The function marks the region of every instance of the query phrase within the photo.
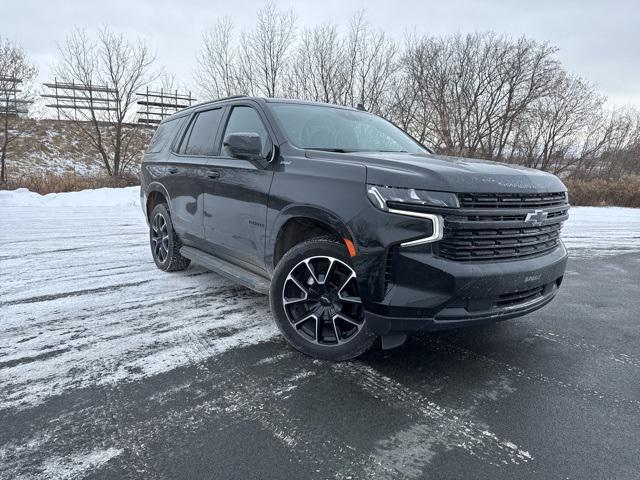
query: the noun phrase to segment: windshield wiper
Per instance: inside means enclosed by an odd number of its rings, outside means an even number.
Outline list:
[[[409,153],[405,150],[371,150],[371,152],[388,153]]]
[[[309,150],[313,150],[330,152],[343,153],[351,153],[357,151],[355,150],[348,150],[340,148],[331,148],[311,147],[307,147],[304,149]]]

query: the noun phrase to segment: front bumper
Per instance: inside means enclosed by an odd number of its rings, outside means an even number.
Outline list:
[[[436,330],[489,323],[525,315],[546,305],[554,298],[562,281],[567,262],[567,252],[561,242],[557,249],[542,256],[518,260],[489,263],[469,263],[452,261],[433,255],[429,249],[400,249],[394,254],[388,275],[388,284],[382,300],[377,302],[364,302],[368,329],[377,336],[426,330]]]

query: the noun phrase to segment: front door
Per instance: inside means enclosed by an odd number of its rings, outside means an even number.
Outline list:
[[[272,165],[267,161],[272,157],[274,147],[264,121],[257,109],[248,105],[233,105],[229,109],[221,139],[220,156],[209,161],[210,176],[215,177],[214,181],[210,182],[204,196],[204,218],[205,236],[209,244],[216,254],[247,267],[256,267],[260,270],[264,270],[264,257],[267,204],[273,173]],[[262,158],[254,161],[232,158],[222,145],[224,138],[231,133],[256,133],[260,136],[262,145]]]

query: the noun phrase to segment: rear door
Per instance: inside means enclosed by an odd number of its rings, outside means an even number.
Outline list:
[[[208,184],[205,194],[204,216],[205,234],[207,240],[218,255],[257,271],[264,271],[265,228],[268,196],[273,174],[271,159],[274,153],[273,138],[266,119],[255,104],[247,102],[237,102],[228,107],[220,139],[220,155],[209,161],[210,175],[218,178]],[[262,144],[262,158],[254,161],[232,158],[222,145],[223,140],[229,133],[256,133],[260,136]]]
[[[217,107],[199,111],[193,114],[179,141],[175,144],[171,153],[164,183],[171,199],[171,210],[173,223],[176,231],[185,244],[203,248],[206,244],[204,238],[203,209],[203,198],[205,186],[208,180],[208,160],[217,154],[218,144],[218,131],[224,112],[224,107]]]

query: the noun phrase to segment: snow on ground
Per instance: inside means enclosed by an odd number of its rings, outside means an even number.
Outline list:
[[[0,318],[0,404],[3,408],[34,405],[67,390],[153,375],[244,344],[269,339],[275,334],[266,298],[195,266],[179,274],[164,274],[156,269],[149,251],[146,228],[135,189],[107,189],[59,195],[51,200],[67,206],[43,206],[22,191],[15,195],[32,202],[30,207],[7,206],[7,194],[0,198]],[[111,207],[70,206],[72,197],[81,205],[96,205],[100,198]]]
[[[3,408],[31,406],[69,390],[151,376],[241,346],[271,339],[276,333],[269,311],[267,299],[197,266],[181,273],[167,274],[157,270],[150,256],[146,226],[139,205],[139,188],[121,189],[102,189],[42,196],[25,190],[0,191],[0,313],[0,404]],[[581,256],[640,251],[640,210],[617,208],[574,208],[564,232],[564,239],[572,254]]]
[[[563,228],[563,239],[566,246],[572,256],[609,255],[640,251],[640,209],[613,207],[573,207],[569,212],[570,218]]]
[[[103,188],[76,192],[54,193],[43,195],[30,191],[25,188],[10,191],[4,190],[0,190],[0,208],[7,207],[33,207],[37,206],[50,207],[93,207],[134,206],[139,205],[139,187],[127,187],[125,188]]]

